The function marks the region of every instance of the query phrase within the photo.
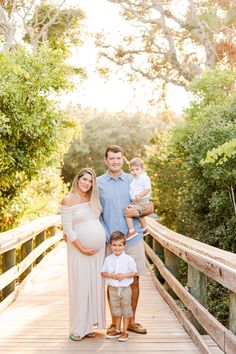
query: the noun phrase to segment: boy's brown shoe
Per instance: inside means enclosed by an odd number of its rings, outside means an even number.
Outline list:
[[[129,333],[127,331],[123,331],[122,330],[121,335],[118,340],[121,342],[126,342],[129,338]]]
[[[114,328],[115,329],[111,329],[109,333],[106,334],[106,338],[108,339],[119,338],[121,335],[121,331],[117,330]]]

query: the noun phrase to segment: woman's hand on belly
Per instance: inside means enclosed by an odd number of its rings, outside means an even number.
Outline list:
[[[85,255],[91,256],[96,254],[98,251],[98,249],[90,248],[84,248],[81,244],[77,238],[76,240],[72,241],[73,246],[80,252]]]
[[[97,250],[96,250],[88,248],[81,248],[80,252],[85,255],[86,255],[90,256],[95,254],[99,251]]]

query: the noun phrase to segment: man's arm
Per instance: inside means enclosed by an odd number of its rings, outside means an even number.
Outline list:
[[[149,206],[143,211],[141,215],[139,215],[139,213],[137,209],[136,209],[132,206],[128,206],[125,210],[125,216],[128,217],[132,218],[133,217],[142,217],[147,216],[153,213],[154,211],[153,202],[150,201],[149,204]]]

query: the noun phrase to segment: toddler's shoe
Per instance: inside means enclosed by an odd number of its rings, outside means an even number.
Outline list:
[[[121,331],[117,330],[115,328],[110,331],[110,332],[106,334],[106,338],[108,339],[119,338],[121,335]]]
[[[142,229],[143,233],[143,236],[145,236],[149,235],[149,232],[148,227],[146,227]]]
[[[130,240],[138,235],[138,233],[135,229],[133,232],[129,232],[126,236],[126,241]]]
[[[129,338],[129,333],[126,331],[122,331],[120,336],[118,340],[121,342],[126,342]]]

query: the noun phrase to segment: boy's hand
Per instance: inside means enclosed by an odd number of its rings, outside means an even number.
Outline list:
[[[116,275],[118,274],[113,273],[109,273],[109,277],[114,280],[116,280]]]
[[[126,278],[126,275],[121,273],[117,273],[116,275],[115,273],[116,277],[115,279],[119,281],[120,281]]]

